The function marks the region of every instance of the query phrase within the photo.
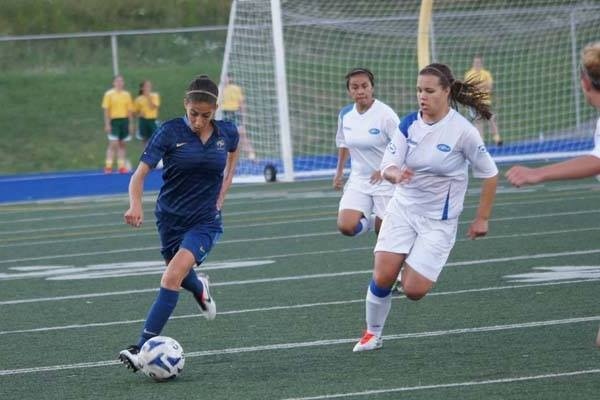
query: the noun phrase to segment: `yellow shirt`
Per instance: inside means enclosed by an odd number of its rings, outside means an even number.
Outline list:
[[[487,88],[491,88],[493,84],[493,79],[492,75],[488,70],[484,69],[477,71],[472,68],[466,72],[464,77],[465,81],[472,81],[479,82],[483,86]],[[482,100],[490,105],[491,101],[491,91],[486,89],[482,91],[487,92],[488,96],[484,97]]]
[[[159,105],[160,107],[160,97],[158,93],[150,93],[151,102],[157,107],[153,108],[151,107],[150,102],[146,96],[140,95],[135,99],[134,104],[134,110],[140,117],[148,119],[156,119],[158,115]]]
[[[130,93],[124,90],[120,91],[116,91],[115,89],[111,89],[104,93],[102,104],[102,109],[108,110],[108,114],[110,119],[121,118],[126,118],[129,116],[129,112],[133,110],[133,104],[132,99]]]
[[[223,89],[222,96],[222,100],[221,109],[224,111],[239,111],[244,98],[241,87],[237,85],[233,84],[229,84]]]

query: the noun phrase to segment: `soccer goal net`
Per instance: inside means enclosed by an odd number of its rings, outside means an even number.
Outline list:
[[[374,71],[376,97],[391,106],[401,116],[417,109],[415,85],[419,59],[426,53],[428,61],[448,63],[458,79],[463,79],[477,55],[493,77],[492,104],[502,145],[492,137],[489,124],[479,124],[490,152],[499,161],[509,161],[565,157],[585,152],[592,148],[595,111],[586,104],[579,87],[578,63],[580,49],[588,42],[600,39],[600,3],[587,1],[533,0],[509,1],[425,0],[431,7],[430,14],[423,16],[419,1],[375,0],[233,0],[222,78],[227,76],[243,90],[246,105],[243,118],[244,130],[253,148],[243,145],[238,175],[262,176],[264,165],[273,164],[284,179],[291,180],[303,177],[332,176],[337,157],[335,134],[339,109],[351,102],[346,92],[344,74],[354,67],[366,67]]]

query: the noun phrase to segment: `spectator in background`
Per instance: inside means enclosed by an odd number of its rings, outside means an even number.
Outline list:
[[[483,68],[483,58],[480,56],[475,56],[473,60],[472,66],[473,67],[466,72],[464,77],[465,81],[475,83],[478,89],[485,94],[481,100],[491,108],[491,99],[494,81],[492,74],[488,70]],[[474,124],[484,139],[485,137],[484,125],[487,124],[495,145],[500,146],[504,143],[499,134],[495,116],[494,113],[488,121],[476,116],[472,109],[468,109],[473,119]]]
[[[530,168],[518,165],[512,167],[506,173],[506,177],[510,183],[517,187],[536,184],[554,180],[576,179],[594,176],[600,174],[600,117],[596,125],[594,140],[594,148],[589,154],[580,156],[569,160],[536,168]],[[586,45],[582,50],[580,68],[580,82],[583,93],[589,104],[600,111],[600,41]],[[600,348],[600,328],[596,340],[596,345]]]
[[[150,80],[145,80],[140,83],[138,95],[134,102],[134,110],[138,118],[138,128],[136,137],[140,140],[142,140],[145,146],[152,135],[157,128],[156,118],[157,120],[160,104],[160,97],[158,93],[152,91],[152,84]]]
[[[130,140],[130,134],[133,130],[133,102],[130,93],[124,89],[125,83],[122,75],[116,75],[113,80],[113,88],[105,92],[102,102],[102,107],[104,111],[104,129],[108,136],[109,143],[107,148],[105,165],[104,170],[105,173],[112,173],[115,154],[117,157],[117,167],[119,173],[128,173],[129,169],[126,164],[126,147],[125,143]]]
[[[221,104],[222,114],[223,112],[222,120],[232,122],[237,126],[240,138],[240,148],[247,158],[253,161],[256,160],[256,154],[252,144],[247,134],[245,127],[245,117],[246,109],[245,100],[242,88],[234,83],[232,75],[227,74],[223,83]]]

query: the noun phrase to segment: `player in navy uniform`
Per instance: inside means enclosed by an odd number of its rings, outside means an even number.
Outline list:
[[[149,339],[160,334],[178,301],[180,286],[192,293],[204,317],[212,321],[216,315],[216,305],[210,294],[208,276],[197,275],[193,267],[202,263],[222,233],[221,209],[227,192],[231,184],[238,156],[238,131],[233,123],[213,120],[217,108],[218,86],[203,74],[190,83],[184,98],[185,116],[165,122],[151,138],[130,181],[129,188],[130,206],[124,215],[125,223],[139,228],[143,222],[142,197],[144,179],[162,158],[164,164],[163,177],[164,182],[157,200],[155,212],[161,244],[161,252],[167,266],[162,276],[158,295],[149,312],[137,344],[120,352],[119,359],[135,372],[141,367],[138,355],[141,346]]]
[[[468,164],[476,177],[483,179],[478,210],[467,234],[472,239],[486,235],[496,190],[498,169],[485,147],[479,132],[470,122],[451,107],[456,102],[473,108],[485,119],[491,118],[489,106],[482,101],[483,95],[474,85],[456,80],[447,65],[434,63],[420,70],[417,81],[417,93],[419,111],[403,117],[400,127],[401,134],[395,136],[385,151],[381,165],[382,177],[392,183],[398,185],[393,197],[389,202],[374,251],[374,272],[366,295],[366,332],[354,348],[354,352],[374,350],[382,347],[382,333],[391,305],[391,288],[400,272],[403,291],[408,299],[418,300],[425,296],[437,280],[455,242],[459,215],[462,210],[468,183]]]

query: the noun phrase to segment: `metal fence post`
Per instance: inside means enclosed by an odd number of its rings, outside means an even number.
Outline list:
[[[118,56],[118,50],[117,35],[115,34],[111,34],[111,45],[112,57],[113,75],[115,76],[119,75]]]

